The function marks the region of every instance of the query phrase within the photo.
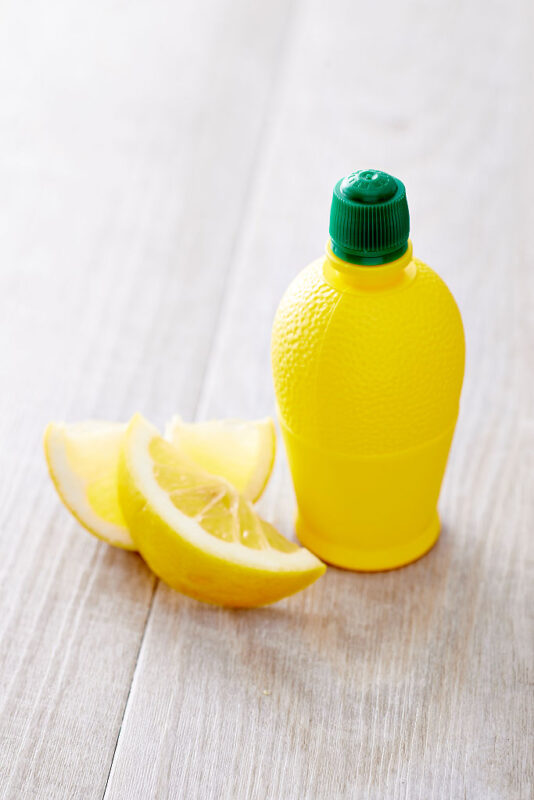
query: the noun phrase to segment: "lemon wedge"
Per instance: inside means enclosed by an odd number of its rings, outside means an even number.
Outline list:
[[[50,423],[45,432],[44,443],[45,454],[50,474],[61,499],[74,516],[92,533],[109,544],[131,550],[136,549],[119,505],[117,489],[117,469],[120,447],[126,425],[112,422],[88,421],[79,423]],[[186,424],[176,415],[167,425],[167,436],[187,455],[208,471],[227,479],[250,499],[256,500],[263,490],[271,474],[275,453],[275,429],[272,419],[253,421],[226,420]]]
[[[94,535],[112,545],[129,550],[136,549],[119,505],[117,489],[117,469],[121,443],[126,427],[123,423],[88,421],[74,424],[51,423],[47,426],[44,437],[44,449],[49,472],[61,500],[78,521]]]
[[[179,416],[174,416],[167,425],[164,437],[209,473],[223,477],[235,487],[239,493],[253,502],[259,499],[264,490],[272,471],[276,452],[276,436],[274,422],[269,418],[254,421],[228,420],[217,420],[194,423],[184,423]]]
[[[119,498],[124,516],[140,553],[154,573],[174,589],[201,601],[232,607],[252,607],[271,603],[305,588],[324,573],[326,566],[307,550],[290,542],[256,514],[250,502],[241,496],[230,483],[203,470],[183,452],[164,439],[154,427],[138,414],[131,420],[122,441],[118,475]]]

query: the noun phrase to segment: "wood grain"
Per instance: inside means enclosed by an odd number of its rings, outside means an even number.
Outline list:
[[[337,798],[388,800],[528,800],[534,794],[532,672],[534,407],[532,231],[534,226],[531,93],[533,9],[528,1],[462,4],[416,2],[357,5],[349,1],[253,4],[201,2],[37,6],[29,27],[19,6],[8,7],[9,38],[0,48],[1,131],[0,253],[3,404],[0,458],[9,480],[0,484],[0,557],[1,796],[7,798],[326,800]],[[186,417],[257,416],[273,412],[268,342],[273,312],[288,281],[325,246],[331,185],[350,167],[379,166],[403,177],[408,187],[415,253],[440,271],[457,298],[465,320],[468,355],[462,410],[441,500],[444,534],[431,554],[404,570],[373,576],[333,570],[307,591],[265,610],[241,612],[206,607],[156,585],[138,558],[112,551],[84,536],[59,508],[44,475],[37,439],[47,418],[124,417],[139,407],[158,423],[177,409]],[[261,512],[292,537],[294,499],[282,451]],[[28,56],[13,78],[20,52]]]
[[[499,10],[487,16],[442,6],[439,15],[425,14],[418,4],[389,9],[393,18],[385,26],[381,9],[366,9],[368,30],[380,30],[385,63],[372,69],[375,37],[358,36],[346,21],[353,18],[350,3],[301,5],[279,107],[260,162],[261,169],[243,232],[199,411],[203,417],[229,414],[258,415],[273,409],[269,370],[269,331],[276,304],[290,278],[323,247],[331,186],[349,164],[378,164],[406,177],[413,209],[413,235],[417,251],[440,270],[455,292],[465,315],[469,357],[462,415],[442,501],[444,536],[432,554],[407,569],[377,576],[354,575],[333,569],[309,591],[267,610],[245,613],[204,608],[158,586],[113,765],[105,800],[124,800],[137,790],[142,797],[233,798],[528,798],[532,788],[529,610],[528,593],[533,571],[525,567],[531,500],[521,495],[520,454],[528,410],[524,372],[532,341],[524,333],[529,312],[522,292],[530,279],[522,238],[529,163],[524,130],[533,120],[521,99],[527,88],[520,75],[528,44],[521,34],[521,8],[511,16]],[[289,534],[292,530],[293,503],[282,458],[263,511]],[[502,195],[487,190],[497,175]],[[476,31],[477,59],[468,49]]]
[[[102,798],[153,593],[154,579],[138,557],[110,550],[83,532],[60,506],[45,472],[40,436],[48,419],[126,418],[138,407],[159,423],[178,409],[191,416],[196,405],[228,271],[273,88],[278,52],[285,38],[286,9],[274,2],[257,17],[241,0],[218,3],[71,4],[58,2],[33,4],[26,12],[13,2],[3,15],[0,51],[0,226],[0,291],[2,480],[0,522],[1,617],[0,622],[0,796],[7,799]]]

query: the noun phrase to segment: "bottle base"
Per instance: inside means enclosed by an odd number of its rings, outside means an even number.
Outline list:
[[[433,547],[440,535],[440,520],[436,512],[431,522],[421,534],[405,543],[394,547],[374,550],[348,547],[331,542],[321,537],[297,514],[296,525],[296,532],[300,542],[322,560],[334,566],[354,571],[369,572],[386,571],[399,568],[415,561],[423,556]]]

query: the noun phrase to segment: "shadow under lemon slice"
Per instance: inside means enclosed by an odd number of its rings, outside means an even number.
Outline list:
[[[303,589],[322,575],[326,568],[311,552],[290,542],[256,514],[250,502],[240,495],[230,483],[205,471],[185,454],[160,436],[158,431],[138,413],[130,422],[122,440],[118,472],[118,495],[123,514],[137,548],[154,573],[173,588],[189,596],[205,602],[234,607],[253,607],[274,602]]]

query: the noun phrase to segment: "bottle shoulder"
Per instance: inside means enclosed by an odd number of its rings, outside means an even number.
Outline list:
[[[375,452],[382,447],[401,449],[416,440],[425,441],[447,426],[456,416],[464,366],[464,336],[460,314],[453,297],[443,280],[427,265],[415,258],[413,279],[395,288],[377,291],[339,291],[328,284],[323,273],[321,258],[302,271],[290,285],[280,305],[273,329],[273,371],[280,412],[295,434],[312,431],[330,443]]]
[[[323,322],[328,316],[332,308],[338,302],[339,292],[328,284],[324,278],[322,267],[323,259],[317,259],[297,274],[286,289],[277,309],[275,320],[275,327],[285,324],[291,326],[293,317],[301,320],[313,320],[317,323]]]
[[[423,294],[427,299],[431,294],[445,301],[452,299],[452,295],[446,284],[439,274],[423,261],[414,257],[405,271],[407,275],[406,279],[387,287],[371,288],[359,288],[348,283],[344,286],[340,281],[333,285],[325,276],[324,264],[325,260],[324,256],[312,262],[297,274],[287,288],[282,299],[284,306],[299,304],[305,295],[307,300],[313,300],[316,295],[331,302],[339,295],[344,294],[349,296],[348,302],[363,307],[367,305],[371,307],[380,303],[388,303],[395,300],[395,296],[405,292],[409,292],[408,298],[402,297],[402,302],[409,300],[414,301]],[[365,269],[374,270],[373,266]]]

